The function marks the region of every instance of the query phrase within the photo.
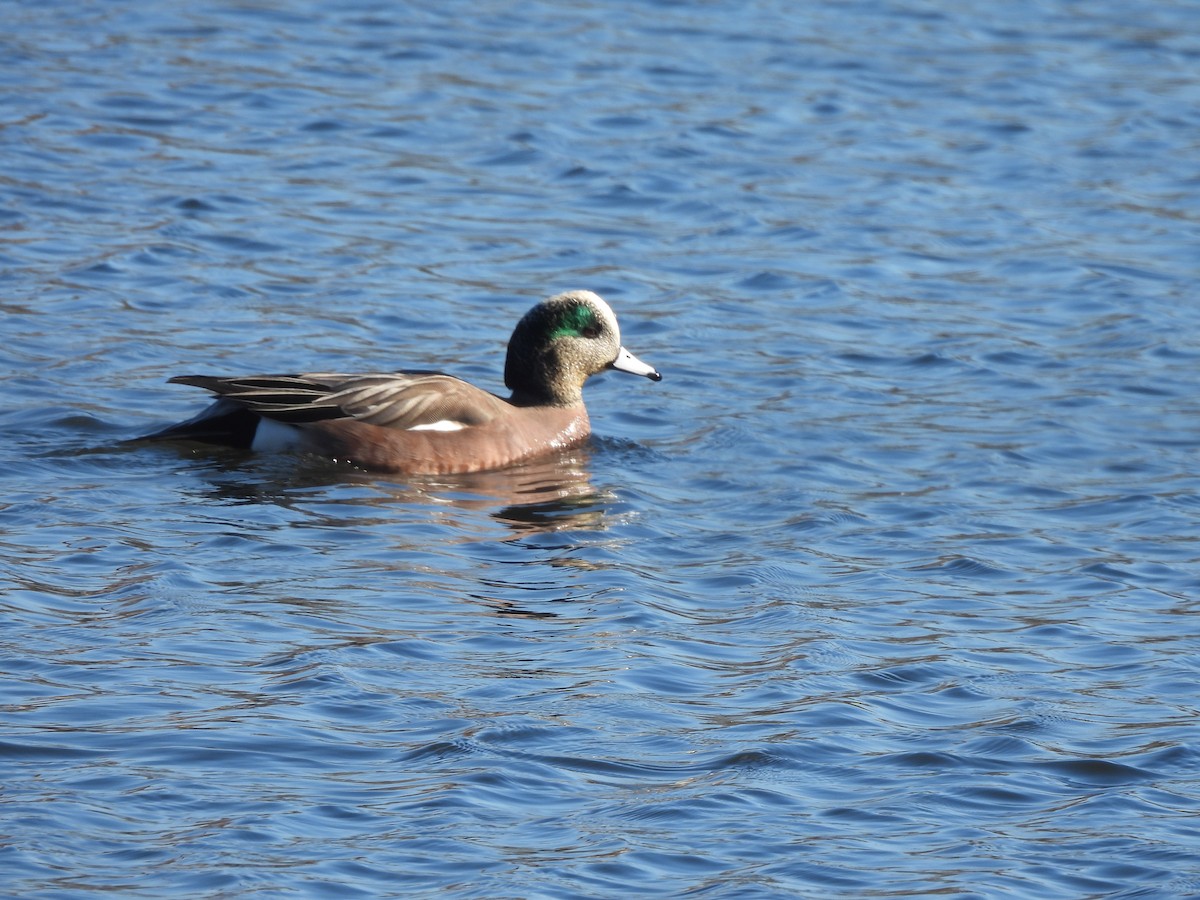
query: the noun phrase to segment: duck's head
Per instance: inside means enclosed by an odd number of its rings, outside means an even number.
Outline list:
[[[654,368],[642,362],[622,346],[617,318],[606,302],[592,291],[578,290],[555,295],[533,307],[518,323],[509,342],[505,370],[505,383],[513,392],[513,400],[526,404],[569,406],[582,402],[582,387],[587,378],[607,369],[615,369],[659,381],[662,377]]]

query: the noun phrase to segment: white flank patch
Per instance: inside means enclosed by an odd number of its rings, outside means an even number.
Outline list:
[[[269,419],[264,418],[259,421],[251,446],[252,450],[262,452],[274,452],[296,448],[301,442],[299,428]]]
[[[440,421],[413,426],[406,430],[415,431],[430,431],[451,432],[461,430],[465,427],[463,423],[451,420],[438,420]]]

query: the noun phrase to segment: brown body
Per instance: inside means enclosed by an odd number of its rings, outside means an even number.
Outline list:
[[[436,475],[504,468],[553,451],[577,446],[587,440],[590,433],[590,423],[585,407],[581,405],[565,408],[516,407],[508,417],[454,432],[400,430],[352,420],[336,420],[315,423],[303,428],[305,448],[324,457],[348,462],[365,469],[411,475]]]

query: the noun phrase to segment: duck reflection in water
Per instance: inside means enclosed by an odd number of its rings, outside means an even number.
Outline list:
[[[397,523],[397,507],[420,505],[422,521],[458,529],[462,541],[495,539],[495,533],[480,533],[477,515],[485,514],[520,535],[575,530],[604,530],[616,495],[596,489],[590,482],[591,445],[585,445],[546,454],[533,461],[499,470],[448,475],[402,477],[364,471],[317,457],[257,457],[249,467],[244,451],[209,452],[200,469],[209,478],[208,496],[225,503],[244,504],[272,503],[287,508],[301,508],[323,527],[359,528],[380,523]]]

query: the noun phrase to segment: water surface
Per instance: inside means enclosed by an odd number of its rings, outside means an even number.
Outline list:
[[[332,2],[11,3],[4,7],[0,277],[3,460],[0,466],[0,886],[11,896],[901,897],[1187,897],[1200,893],[1197,391],[1200,44],[1191,3],[553,3],[416,6]],[[538,298],[577,286],[598,291],[617,308],[627,346],[666,375],[661,385],[606,374],[586,392],[596,433],[588,447],[511,471],[442,479],[387,479],[328,463],[120,444],[200,408],[201,392],[163,383],[179,373],[440,368],[500,391],[504,343],[516,319]]]

